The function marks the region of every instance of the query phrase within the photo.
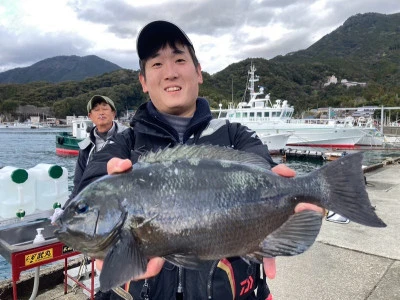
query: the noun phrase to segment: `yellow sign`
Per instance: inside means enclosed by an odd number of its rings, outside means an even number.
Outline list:
[[[42,251],[37,252],[26,255],[25,256],[25,266],[31,265],[36,263],[52,259],[53,257],[53,248],[49,248]]]

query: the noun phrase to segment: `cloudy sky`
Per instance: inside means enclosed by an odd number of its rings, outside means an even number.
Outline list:
[[[141,27],[153,20],[160,19],[172,21],[184,29],[193,42],[203,70],[211,74],[219,71],[231,64],[250,57],[263,57],[268,59],[306,48],[344,23],[350,16],[360,13],[372,12],[391,14],[400,12],[400,0],[212,0],[32,0],[0,0],[0,72],[17,67],[25,67],[44,59],[60,55],[73,55],[84,56],[93,54],[110,61],[124,68],[138,70],[138,65],[135,44],[137,34]]]

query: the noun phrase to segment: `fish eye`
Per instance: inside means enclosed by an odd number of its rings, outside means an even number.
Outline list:
[[[78,204],[76,208],[76,212],[79,214],[82,214],[87,212],[89,207],[88,205],[84,203],[79,203],[81,204]]]

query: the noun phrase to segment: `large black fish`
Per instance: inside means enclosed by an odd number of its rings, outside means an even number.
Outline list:
[[[385,223],[375,214],[368,197],[361,167],[362,153],[347,155],[305,176],[286,178],[274,174],[265,160],[256,155],[221,147],[204,146],[181,146],[147,154],[127,173],[105,176],[86,187],[67,207],[56,223],[59,227],[55,232],[58,239],[77,250],[94,257],[104,259],[104,265],[100,278],[101,290],[107,290],[128,281],[133,277],[143,274],[146,268],[147,258],[161,256],[177,265],[194,268],[200,260],[211,260],[234,256],[241,256],[258,261],[263,257],[301,254],[313,244],[321,226],[321,215],[311,210],[294,214],[294,207],[300,202],[313,203],[338,213],[356,222],[369,226],[384,227]]]

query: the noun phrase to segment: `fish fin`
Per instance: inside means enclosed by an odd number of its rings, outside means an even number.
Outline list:
[[[197,270],[195,269],[200,269],[200,266],[201,260],[197,257],[193,255],[173,254],[168,255],[164,256],[165,260],[166,260],[175,265],[179,267],[183,267],[188,269],[192,269]]]
[[[312,210],[304,210],[289,217],[289,219],[279,228],[272,233],[264,240],[260,244],[261,249],[259,254],[265,257],[287,256],[291,256],[303,253],[305,251],[313,244],[320,230],[322,222],[322,217],[320,213]]]
[[[133,236],[129,231],[123,230],[119,239],[115,245],[110,250],[105,257],[102,270],[100,274],[100,287],[101,291],[107,291],[129,281],[134,277],[144,274],[146,269],[147,261],[137,246],[137,244]]]
[[[270,171],[271,167],[267,160],[256,154],[248,152],[236,150],[231,148],[213,145],[178,145],[170,148],[161,149],[155,152],[149,152],[139,158],[138,163],[154,163],[170,161],[171,162],[179,160],[197,160],[201,159],[220,160],[251,164]]]
[[[321,205],[327,209],[335,212],[347,218],[352,221],[368,226],[377,227],[386,227],[386,224],[377,216],[369,199],[365,184],[364,175],[362,169],[362,162],[363,154],[360,152],[352,154],[348,154],[337,160],[329,163],[321,168],[315,171],[315,174],[320,181],[320,185],[323,187],[325,192],[321,201]]]

